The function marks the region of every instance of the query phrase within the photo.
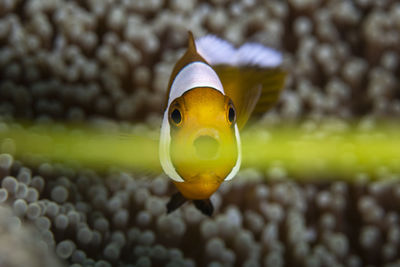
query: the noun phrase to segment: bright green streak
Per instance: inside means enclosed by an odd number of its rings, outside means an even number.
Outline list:
[[[269,138],[257,138],[257,133],[252,137],[250,136],[244,139],[243,146],[244,164],[260,168],[276,164],[284,166],[288,170],[297,176],[305,175],[305,178],[316,178],[320,175],[330,176],[347,175],[361,172],[375,175],[379,168],[385,167],[392,172],[400,173],[400,147],[399,128],[392,127],[371,130],[367,132],[352,130],[339,133],[329,134],[318,132],[310,134],[306,134],[296,128],[292,128],[283,130],[272,130]]]
[[[33,130],[27,130],[15,128],[0,133],[0,138],[4,140],[12,140],[15,146],[15,154],[19,157],[27,157],[32,160],[32,155],[44,157],[46,159],[81,165],[99,169],[104,169],[113,166],[135,170],[142,170],[161,171],[158,159],[158,141],[148,137],[148,135],[129,134],[110,132],[84,128],[58,129],[53,127],[39,126],[35,126]]]
[[[242,133],[242,140],[243,158],[242,167],[255,167],[263,170],[278,165],[297,177],[316,178],[320,175],[339,176],[352,174],[359,172],[374,174],[378,168],[387,167],[391,172],[400,173],[400,127],[381,127],[364,131],[349,129],[337,131],[316,131],[309,132],[296,127],[275,129],[255,128],[249,128]],[[0,131],[0,138],[3,152],[7,152],[11,139],[15,145],[14,154],[18,157],[23,158],[27,155],[34,155],[57,161],[77,163],[82,166],[87,166],[100,169],[113,166],[125,168],[132,170],[145,170],[161,172],[158,156],[158,146],[157,133],[151,132],[141,132],[141,134],[126,134],[82,128],[60,128],[45,126],[35,126],[30,128],[14,127],[10,126],[5,130]]]

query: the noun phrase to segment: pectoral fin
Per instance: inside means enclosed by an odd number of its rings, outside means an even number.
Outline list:
[[[239,129],[243,128],[253,112],[255,114],[260,114],[265,112],[273,106],[277,101],[284,84],[286,72],[279,68],[261,68],[253,66],[238,66],[216,65],[218,66],[213,66],[219,77],[223,85],[225,93],[231,98],[235,106],[237,114],[237,122]]]
[[[176,192],[178,193],[173,194],[170,199],[166,206],[167,206],[167,212],[168,214],[174,211],[180,207],[185,203],[187,202],[187,200],[180,192]],[[204,199],[206,200],[193,200],[193,202],[197,209],[201,211],[204,215],[211,216],[214,210],[212,203],[209,199]]]
[[[187,200],[180,192],[176,192],[178,193],[173,194],[170,199],[168,203],[167,204],[167,213],[170,213],[174,211],[184,204]]]
[[[211,201],[208,199],[204,200],[193,200],[193,202],[197,209],[198,209],[204,214],[208,216],[211,216],[214,210],[214,208]]]

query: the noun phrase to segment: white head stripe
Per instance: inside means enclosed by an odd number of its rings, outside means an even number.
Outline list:
[[[237,145],[238,153],[238,157],[235,165],[225,179],[225,181],[227,181],[232,179],[235,177],[239,170],[241,165],[242,154],[241,147],[241,143],[239,131],[237,124],[235,124],[235,134]]]
[[[171,86],[169,98],[168,103],[168,109],[170,104],[170,103],[178,97],[182,96],[185,92],[191,89],[198,87],[210,87],[215,89],[219,91],[223,94],[225,94],[221,83],[215,71],[207,64],[203,62],[197,61],[189,64],[184,67],[180,71],[176,76]]]
[[[171,142],[170,127],[168,119],[168,108],[164,113],[163,121],[162,123],[160,136],[159,151],[160,162],[164,171],[169,177],[175,181],[180,182],[185,182],[182,178],[177,172],[172,163],[170,156],[170,144]]]

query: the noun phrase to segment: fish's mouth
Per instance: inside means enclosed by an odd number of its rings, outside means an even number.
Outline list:
[[[201,159],[207,160],[216,158],[218,150],[220,145],[218,141],[214,138],[208,135],[201,135],[194,140],[193,144],[195,148],[196,155]]]
[[[220,151],[220,135],[216,129],[209,128],[205,128],[198,131],[193,139],[193,145],[195,152],[196,156],[201,160],[213,160],[219,157]]]

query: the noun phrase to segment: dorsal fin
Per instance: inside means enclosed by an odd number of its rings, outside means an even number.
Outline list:
[[[170,94],[170,89],[173,82],[175,78],[182,68],[191,63],[197,61],[203,62],[207,64],[209,63],[197,52],[195,41],[193,35],[191,31],[188,31],[188,47],[185,53],[178,61],[174,67],[168,84],[168,90],[166,95],[165,106],[166,107],[168,103],[168,99]]]
[[[188,31],[188,46],[187,50],[191,53],[193,53],[191,54],[197,53],[196,45],[195,42],[193,34],[191,31]]]
[[[236,48],[230,43],[213,35],[208,35],[196,40],[197,50],[212,66],[218,75],[224,88],[225,94],[231,98],[235,106],[237,114],[237,123],[239,128],[243,127],[252,113],[260,114],[265,112],[277,102],[281,90],[284,84],[286,74],[284,70],[280,68],[282,61],[282,54],[274,49],[255,43],[247,43],[238,48]]]

